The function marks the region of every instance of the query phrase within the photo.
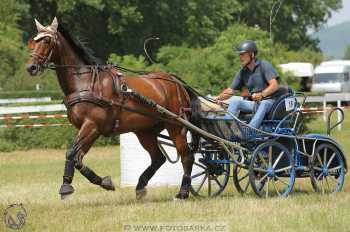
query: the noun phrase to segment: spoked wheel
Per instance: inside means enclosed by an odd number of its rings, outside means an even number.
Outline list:
[[[323,143],[316,147],[314,155],[312,159],[310,174],[312,185],[315,191],[323,194],[327,194],[341,191],[344,183],[345,171],[345,167],[344,160],[339,150],[333,145],[329,143]]]
[[[203,153],[197,153],[197,158],[196,156],[192,172],[192,184],[190,190],[193,195],[197,197],[213,197],[217,196],[222,193],[226,186],[229,179],[230,173],[230,162],[227,154],[216,150]]]
[[[287,148],[281,144],[277,142],[265,142],[260,145],[255,149],[249,168],[249,178],[251,186],[254,191],[258,196],[263,197],[279,196],[286,197],[292,190],[294,185],[295,179],[295,169],[293,160],[291,155]]]
[[[248,191],[250,183],[249,180],[249,167],[247,166],[243,166],[235,164],[233,167],[233,174],[232,176],[234,185],[238,192],[242,194],[246,193]]]
[[[234,162],[233,169],[233,173],[232,175],[233,183],[238,192],[242,194],[246,193],[248,191],[250,183],[249,182],[249,165],[250,161],[251,153],[250,151],[248,154],[243,152],[241,157],[240,155],[237,161],[237,162],[242,163],[239,165],[235,163]],[[244,160],[241,159],[244,158]]]
[[[233,169],[232,180],[233,178],[233,183],[238,192],[242,194],[247,193],[248,190],[250,185],[249,178],[249,167],[251,155],[251,151],[247,152],[242,151],[242,153],[240,153],[240,155],[237,160],[237,162],[241,163],[239,165],[234,162]]]

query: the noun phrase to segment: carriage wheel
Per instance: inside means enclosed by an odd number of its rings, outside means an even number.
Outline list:
[[[222,193],[226,186],[228,182],[230,174],[230,161],[226,153],[222,152],[214,151],[216,152],[206,152],[205,154],[199,153],[196,154],[193,168],[192,173],[192,184],[190,188],[190,192],[197,197],[213,197],[217,196]]]
[[[344,183],[345,171],[345,167],[344,160],[339,150],[333,145],[329,143],[324,143],[316,147],[311,163],[310,172],[310,176],[313,188],[316,192],[320,192],[323,194],[332,193],[341,191]]]
[[[294,185],[295,179],[295,169],[293,159],[290,153],[286,147],[281,144],[277,142],[266,142],[261,144],[255,149],[249,168],[249,178],[252,188],[257,195],[261,197],[279,196],[286,197],[292,190]]]
[[[246,155],[245,154],[245,159],[244,164],[240,165],[234,164],[233,167],[233,176],[232,174],[233,183],[238,192],[242,194],[246,193],[248,191],[250,183],[249,180],[249,162],[250,164],[249,158],[251,158]]]
[[[249,167],[247,166],[240,166],[236,164],[233,167],[233,174],[232,176],[234,185],[239,193],[243,194],[247,192],[249,188],[250,183],[249,180]]]

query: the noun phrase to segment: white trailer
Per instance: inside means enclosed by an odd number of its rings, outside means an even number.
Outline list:
[[[322,62],[320,65],[316,67],[314,72],[315,74],[312,86],[312,92],[350,92],[350,77],[349,79],[350,71],[350,60],[335,60],[331,61]]]

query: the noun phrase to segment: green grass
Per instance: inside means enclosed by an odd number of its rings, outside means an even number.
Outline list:
[[[0,153],[0,214],[10,203],[23,203],[28,213],[26,224],[21,231],[115,231],[121,231],[124,225],[130,224],[169,223],[183,224],[188,222],[205,223],[217,222],[229,225],[229,231],[304,231],[312,232],[349,231],[350,225],[350,188],[349,179],[347,175],[343,191],[335,195],[321,195],[313,192],[308,178],[297,181],[294,190],[288,198],[258,199],[253,193],[242,196],[235,191],[231,180],[227,189],[222,196],[212,199],[196,199],[192,197],[184,202],[176,202],[172,200],[178,189],[174,187],[168,187],[148,188],[148,196],[142,201],[135,200],[134,188],[119,188],[114,192],[108,192],[91,184],[77,172],[74,181],[75,192],[71,198],[65,201],[60,200],[58,190],[61,184],[64,164],[65,150],[49,150],[41,150],[19,151],[8,153]],[[120,181],[119,150],[117,146],[93,148],[85,159],[86,164],[92,168],[100,175],[111,175],[114,181],[118,186]],[[346,154],[350,152],[349,138],[350,134],[350,116],[345,121],[342,132],[334,131],[334,137],[342,144]],[[313,131],[322,132],[323,122],[320,118],[310,123]],[[0,231],[12,231],[5,226],[0,220]]]

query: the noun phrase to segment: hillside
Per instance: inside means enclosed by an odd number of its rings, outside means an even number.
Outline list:
[[[329,27],[323,29],[313,35],[315,37],[319,39],[320,41],[319,47],[320,47],[327,57],[342,58],[344,55],[347,45],[350,45],[350,21],[347,22],[339,24]]]

